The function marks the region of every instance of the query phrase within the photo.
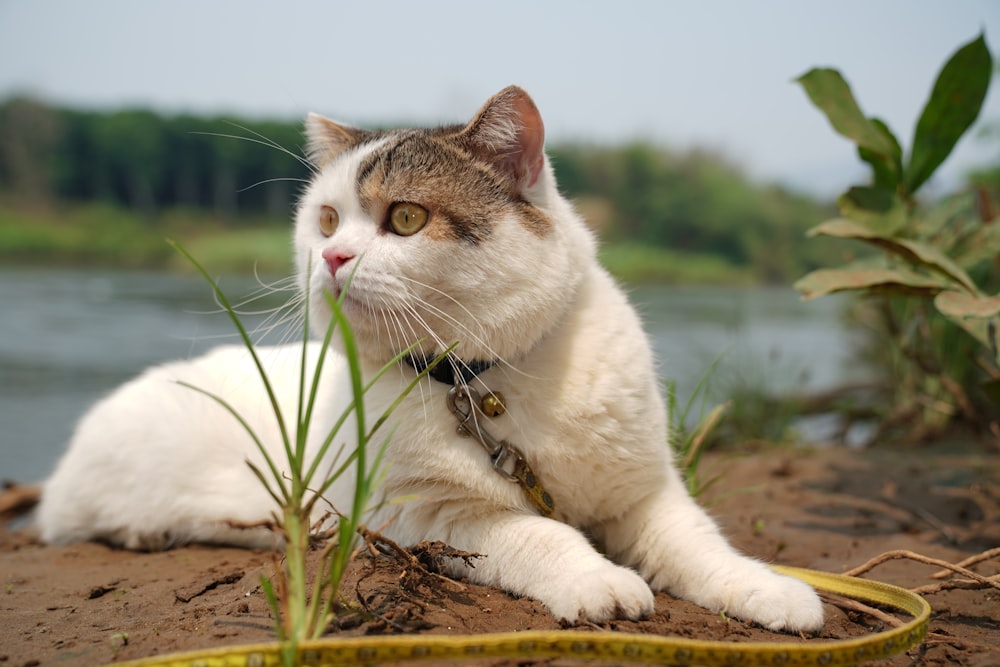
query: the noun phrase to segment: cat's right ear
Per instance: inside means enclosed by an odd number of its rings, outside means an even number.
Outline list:
[[[336,123],[318,114],[310,112],[307,117],[305,124],[306,146],[305,150],[307,159],[317,167],[321,168],[332,161],[345,150],[361,143],[367,134],[365,131]]]

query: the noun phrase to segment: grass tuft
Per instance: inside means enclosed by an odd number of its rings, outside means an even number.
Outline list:
[[[399,394],[394,402],[368,427],[364,397],[381,375],[398,365],[420,342],[403,351],[366,382],[363,378],[356,339],[337,299],[326,296],[332,315],[322,343],[323,352],[315,369],[310,369],[306,358],[309,339],[308,307],[303,328],[297,409],[295,415],[284,414],[257,349],[230,301],[206,269],[181,244],[170,243],[203,276],[234,324],[257,369],[280,430],[285,461],[277,461],[249,423],[225,398],[189,384],[184,385],[211,398],[241,424],[265,461],[265,470],[247,463],[280,510],[275,514],[276,529],[284,539],[285,557],[276,576],[277,586],[264,576],[260,581],[274,616],[283,664],[298,665],[298,645],[323,635],[339,605],[340,583],[363,529],[362,520],[374,493],[384,451],[392,434],[382,439],[370,462],[370,446],[395,409],[435,365],[447,357],[453,347],[442,353]],[[335,332],[341,337],[350,378],[352,402],[328,432],[310,462],[305,455],[324,362]],[[333,542],[322,550],[321,572],[311,584],[307,581],[306,561],[314,535],[313,519],[315,506],[337,478],[348,472],[353,464],[355,475],[355,492],[348,513],[337,513]],[[353,413],[357,447],[326,477],[319,476],[319,464],[326,459],[335,438]]]

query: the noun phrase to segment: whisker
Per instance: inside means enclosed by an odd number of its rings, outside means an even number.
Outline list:
[[[254,135],[254,137],[248,137],[240,135],[202,131],[193,131],[190,133],[199,135],[235,139],[257,144],[271,148],[290,156],[304,166],[312,173],[318,173],[319,170],[316,165],[306,158],[288,149],[258,132],[237,123],[230,121],[225,121],[227,124]]]
[[[424,412],[424,419],[427,420],[428,416],[428,400],[432,391],[434,380],[430,375],[426,375],[419,386],[422,407]],[[400,341],[400,349],[404,349],[421,338],[411,323],[407,321],[405,321],[406,328],[410,330],[410,343],[406,342],[405,338]],[[396,312],[391,313],[393,319],[397,324],[396,330],[401,337],[406,335],[402,333],[404,322]]]
[[[483,337],[472,330],[465,324],[443,310],[425,300],[413,297],[422,307],[432,314],[446,321],[465,333],[477,344],[491,351],[492,356],[496,359],[497,364],[524,377],[534,377],[510,363],[495,352],[492,347]],[[412,283],[421,286],[448,299],[461,308],[471,319],[475,319],[471,312],[457,300],[441,290],[409,278],[403,278]],[[421,324],[426,327],[426,323],[421,319]]]
[[[407,312],[431,337],[438,349],[443,350],[450,346],[451,343],[445,341],[431,328],[420,314],[416,310],[414,306],[407,303],[405,307]],[[460,358],[455,355],[449,355],[446,360],[452,367],[453,372],[462,375],[459,364],[469,370],[468,365]]]
[[[300,303],[305,297],[299,294],[293,287],[286,287],[276,288],[271,285],[263,286],[252,292],[242,300],[233,305],[234,310],[239,314],[244,315],[250,315],[265,314],[284,307],[287,303],[292,302]],[[263,308],[258,310],[249,310],[248,306],[265,298],[287,292],[288,296],[284,303],[278,306],[274,307]]]
[[[477,344],[488,349],[492,348],[482,336],[478,335],[462,322],[455,318],[445,311],[422,299],[413,296],[414,301],[431,314],[444,320],[448,323],[466,333],[471,340]],[[421,319],[421,326],[427,326],[426,322]],[[416,315],[415,310],[412,314]],[[435,341],[440,343],[443,341]]]
[[[279,182],[296,182],[308,184],[310,180],[291,177],[277,177],[273,178],[261,180],[250,185],[239,189],[235,192],[242,193],[264,184]]]
[[[289,326],[281,336],[280,343],[286,342],[296,330],[295,324],[302,324],[303,319],[301,307],[305,296],[295,289],[296,281],[290,276],[269,283],[262,280],[255,271],[255,277],[260,287],[233,305],[234,312],[243,317],[263,317],[249,332],[257,344],[279,327]],[[265,298],[285,293],[289,295],[283,302],[276,306],[263,308],[250,308],[251,305]]]
[[[302,329],[305,325],[305,318],[302,298],[298,298],[287,301],[287,303],[273,311],[253,329],[252,334],[259,342],[278,330],[282,330],[276,344],[285,344],[293,340],[299,340],[302,336]]]

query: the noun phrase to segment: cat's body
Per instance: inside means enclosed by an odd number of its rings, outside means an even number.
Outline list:
[[[385,505],[366,521],[405,545],[428,539],[484,555],[472,569],[456,563],[455,573],[541,600],[559,619],[603,621],[618,615],[635,619],[652,611],[652,587],[775,629],[814,630],[822,626],[822,608],[813,590],[735,552],[684,489],[667,444],[667,417],[650,349],[634,309],[596,260],[592,236],[558,191],[542,148],[542,120],[525,92],[510,87],[491,99],[467,127],[370,134],[312,116],[308,124],[310,159],[321,168],[303,196],[296,222],[296,254],[302,286],[310,293],[310,317],[323,329],[330,313],[323,293],[346,291],[343,306],[360,343],[364,372],[369,378],[403,348],[423,337],[419,356],[434,355],[456,341],[454,364],[486,367],[468,383],[481,393],[498,392],[505,396],[506,413],[483,423],[493,437],[516,445],[555,502],[556,518],[543,518],[522,488],[495,471],[481,443],[462,435],[447,402],[450,385],[427,378],[393,413],[398,427],[387,450],[382,499],[408,498]],[[258,458],[242,427],[214,401],[174,382],[179,379],[224,396],[262,432],[279,460],[283,457],[269,406],[245,349],[227,348],[201,358],[154,369],[101,402],[82,421],[67,454],[45,486],[37,520],[45,540],[104,539],[133,548],[157,548],[194,540],[272,546],[275,539],[264,529],[242,529],[230,523],[267,520],[275,506],[243,461]],[[349,400],[342,358],[329,351],[313,439],[320,439]],[[297,395],[298,350],[292,346],[262,353],[291,415]],[[416,370],[402,363],[379,380],[365,397],[369,414],[378,416],[414,376]],[[335,505],[347,509],[352,488],[348,474],[326,494]]]

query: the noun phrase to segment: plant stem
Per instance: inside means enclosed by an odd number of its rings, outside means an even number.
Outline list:
[[[285,581],[285,598],[282,602],[284,618],[280,619],[279,627],[284,635],[282,643],[285,664],[294,664],[294,657],[299,642],[315,635],[308,612],[307,580],[305,566],[310,540],[310,517],[301,513],[301,502],[289,504],[283,508],[283,525],[286,542],[285,547],[284,571]]]

